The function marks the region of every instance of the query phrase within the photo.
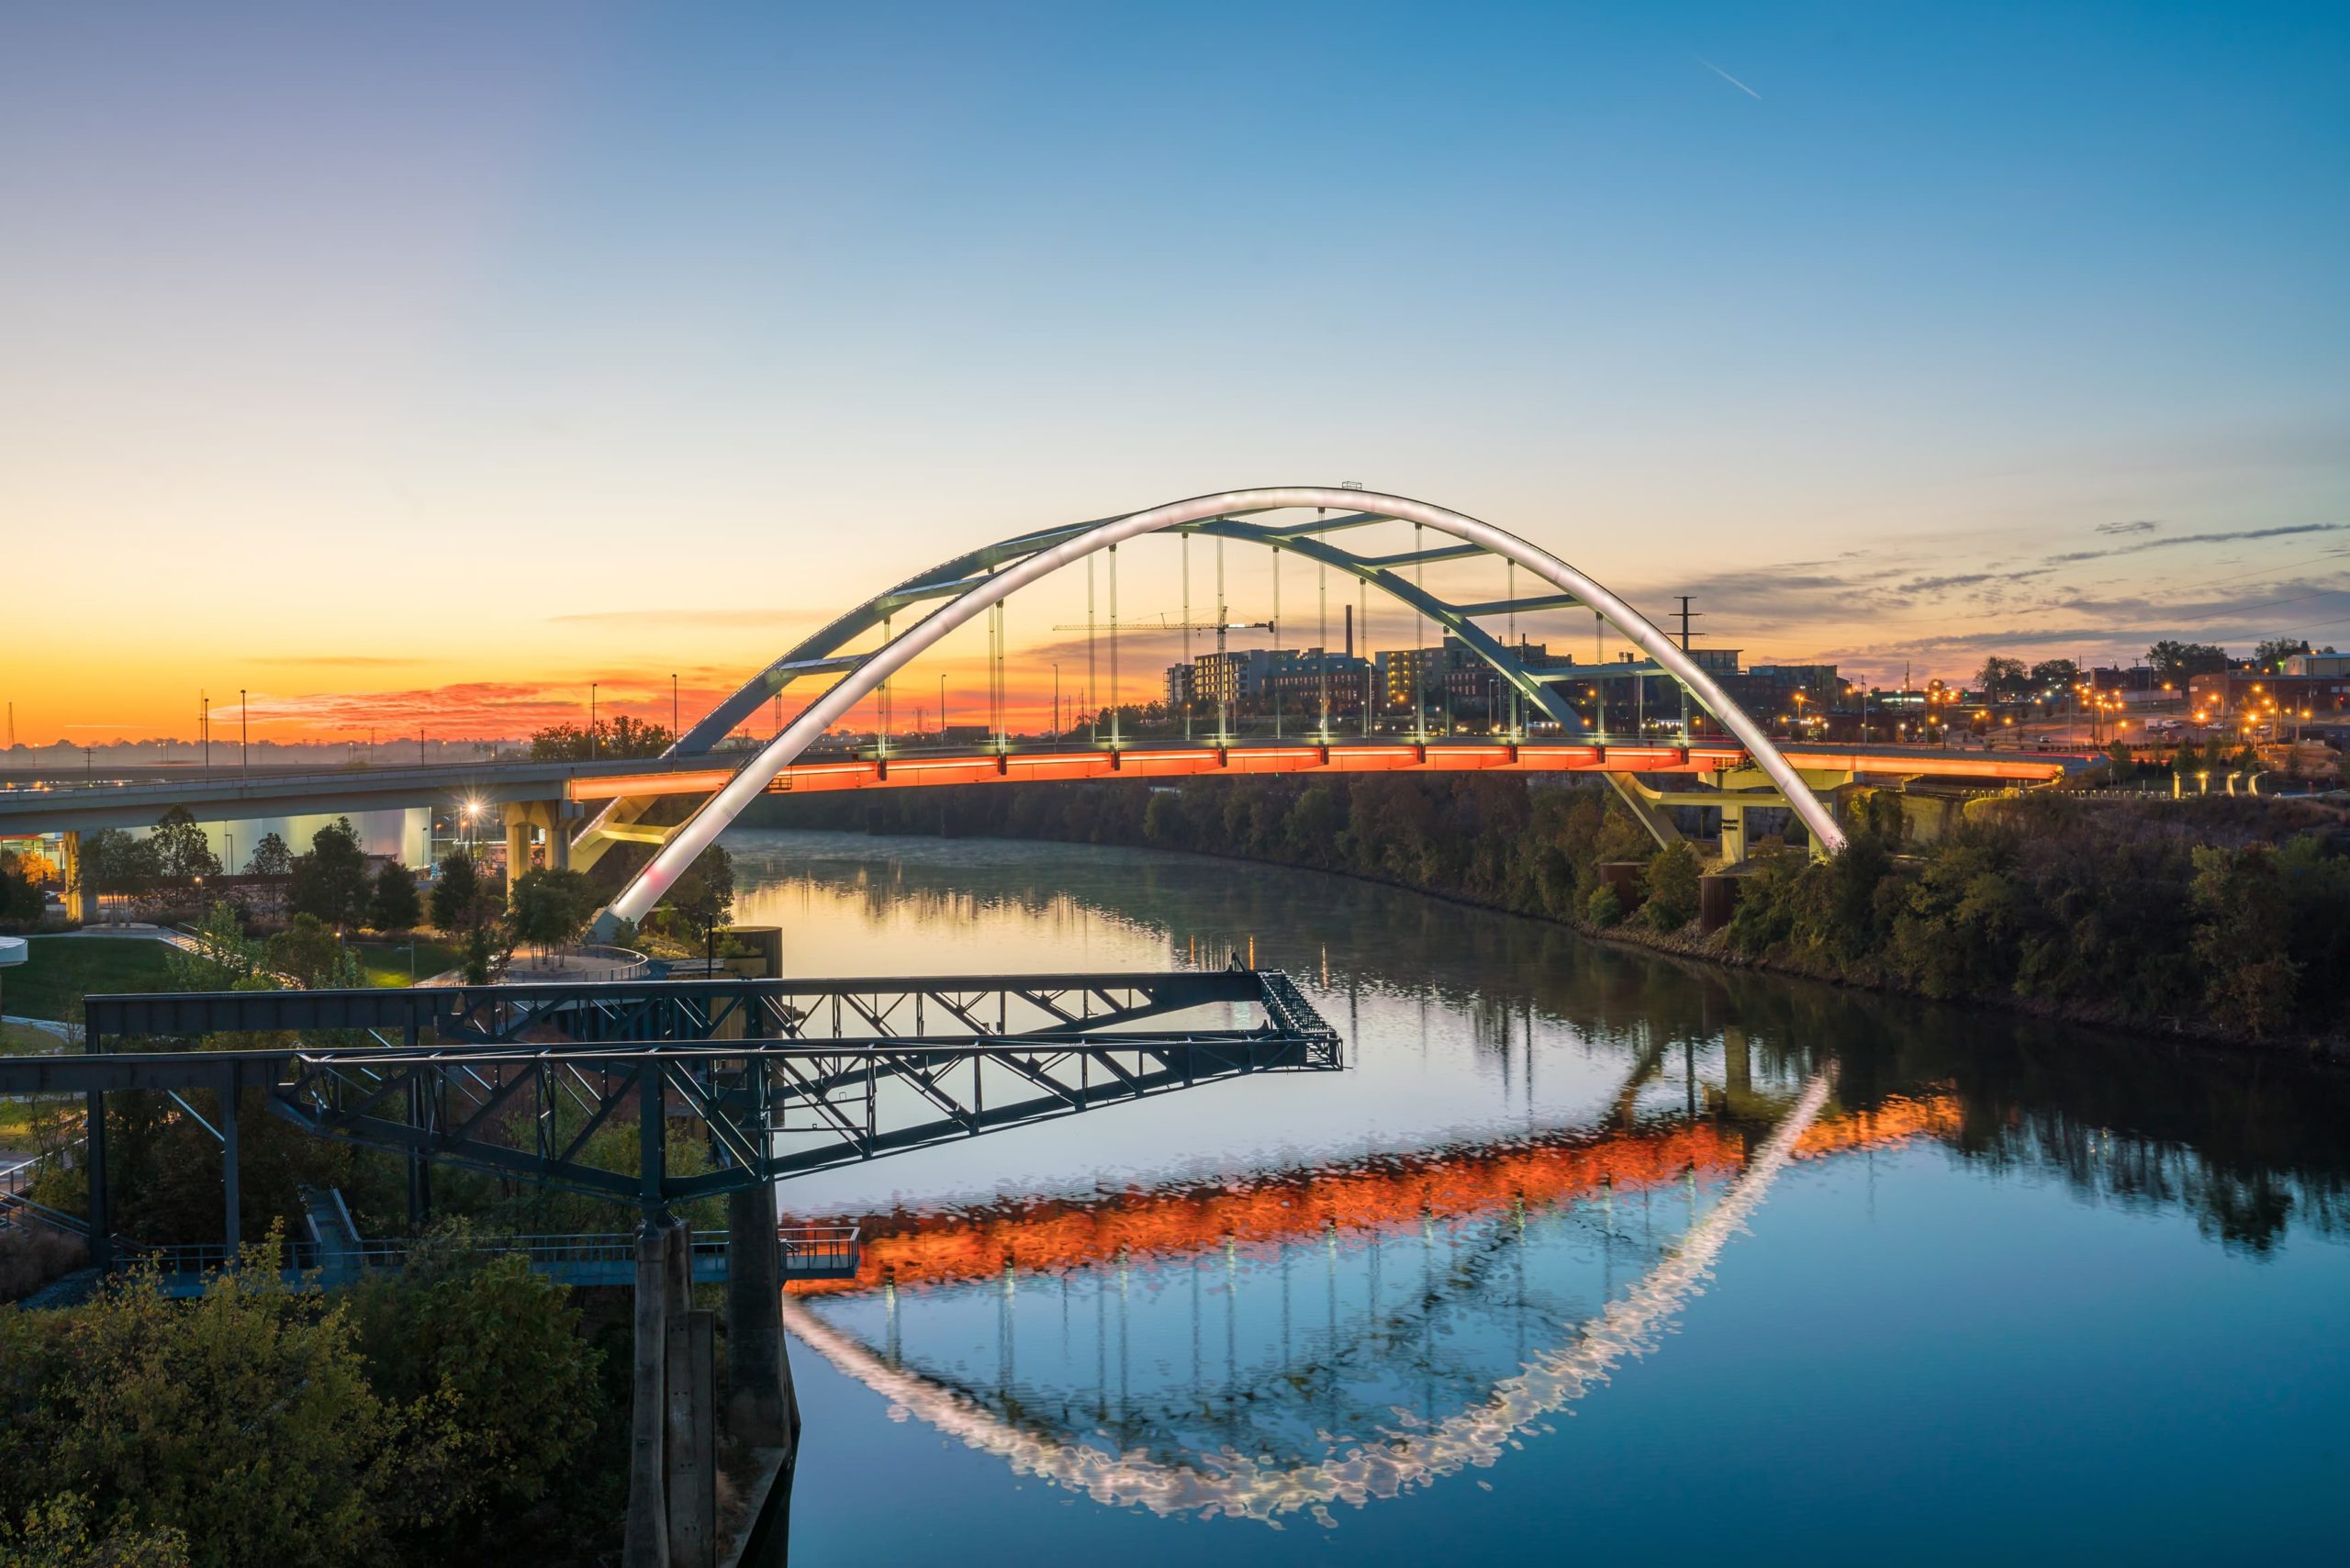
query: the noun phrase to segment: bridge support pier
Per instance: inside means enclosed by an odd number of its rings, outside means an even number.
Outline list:
[[[1745,807],[1726,805],[1721,808],[1719,843],[1721,863],[1726,867],[1742,864],[1748,857],[1749,838]]]
[[[636,1255],[630,1480],[622,1562],[625,1568],[671,1568],[665,1455],[667,1275],[670,1223],[665,1212],[647,1208],[638,1232]]]
[[[64,911],[68,919],[78,924],[88,924],[95,919],[97,902],[95,893],[85,886],[82,868],[83,834],[79,830],[68,829],[62,833],[61,872],[65,886]]]
[[[728,1361],[730,1432],[753,1445],[795,1450],[800,1422],[780,1323],[777,1206],[773,1186],[766,1185],[731,1194],[729,1199]]]

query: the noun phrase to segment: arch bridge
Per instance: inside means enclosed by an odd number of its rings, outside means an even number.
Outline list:
[[[1333,732],[1326,701],[1318,726],[1289,749],[1291,767],[1588,768],[1601,773],[1660,840],[1674,835],[1665,805],[1705,804],[1787,806],[1800,818],[1820,853],[1840,851],[1845,838],[1816,784],[1678,644],[1622,599],[1561,557],[1493,524],[1421,500],[1348,487],[1291,487],[1224,491],[1108,518],[1024,533],[958,555],[866,600],[790,648],[679,736],[657,768],[615,781],[599,811],[567,846],[571,865],[588,866],[617,842],[652,843],[656,851],[607,911],[611,919],[640,920],[710,843],[756,797],[786,779],[816,788],[823,775],[801,755],[890,681],[892,676],[950,633],[984,615],[997,630],[1005,599],[1059,571],[1103,554],[1110,560],[1111,732],[1091,772],[1151,775],[1228,768],[1280,770],[1278,760],[1245,761],[1222,734],[1203,747],[1127,746],[1118,732],[1115,551],[1126,541],[1166,532],[1264,548],[1279,555],[1292,554],[1360,585],[1405,607],[1483,660],[1511,694],[1513,712],[1556,728],[1564,744],[1545,753],[1514,722],[1507,743],[1473,749],[1429,745],[1423,717],[1408,745],[1356,745]],[[1558,609],[1587,610],[1630,642],[1728,734],[1722,746],[1581,746],[1588,728],[1563,689],[1560,672],[1528,662],[1494,623]],[[1086,776],[1070,759],[1012,758],[1000,733],[993,757],[964,758],[970,778],[956,777],[949,759],[902,759],[891,779],[886,722],[872,763],[846,762],[835,778],[878,783],[953,783],[986,778]],[[1427,589],[1427,566],[1477,558],[1504,564],[1512,588],[1504,599],[1459,603]],[[719,745],[789,689],[819,679],[828,683],[796,716],[739,763]],[[682,824],[657,827],[641,821],[654,801],[688,782],[710,795]],[[1634,772],[1708,772],[1718,795],[1673,794],[1639,785]],[[1354,531],[1395,524],[1411,527],[1412,548],[1372,554],[1347,545]],[[1531,592],[1516,592],[1518,572],[1532,579]]]

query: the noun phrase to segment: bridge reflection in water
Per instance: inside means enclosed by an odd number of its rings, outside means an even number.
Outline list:
[[[1607,1135],[1566,1133],[1256,1177],[1242,1184],[1127,1192],[950,1214],[874,1219],[857,1281],[793,1286],[785,1318],[799,1338],[910,1416],[1031,1474],[1109,1505],[1270,1519],[1385,1497],[1498,1460],[1622,1361],[1647,1353],[1790,1161],[1951,1130],[1958,1111],[1949,1099],[1895,1101],[1862,1115],[1831,1114],[1825,1071],[1801,1081],[1774,1125],[1751,1141],[1736,1127],[1701,1119],[1642,1125]]]

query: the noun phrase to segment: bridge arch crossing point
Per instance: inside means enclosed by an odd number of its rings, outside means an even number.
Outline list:
[[[1387,573],[1363,570],[1383,565],[1317,545],[1315,535],[1354,524],[1395,521],[1416,523],[1516,565],[1601,616],[1673,677],[1740,742],[1825,848],[1841,851],[1845,840],[1831,814],[1765,734],[1670,636],[1611,591],[1554,554],[1488,522],[1409,498],[1341,487],[1290,487],[1227,491],[1187,499],[1089,523],[1023,535],[957,558],[852,610],[741,689],[679,740],[673,752],[704,752],[796,675],[828,668],[846,673],[773,738],[666,841],[609,909],[617,919],[640,920],[723,829],[766,789],[767,782],[891,676],[948,634],[1009,595],[1126,540],[1173,530],[1248,537],[1224,521],[1258,512],[1308,509],[1341,516],[1292,529],[1261,531],[1254,540],[1350,569],[1398,598],[1409,593]],[[906,606],[937,598],[946,601],[868,655],[834,659],[831,651]],[[582,834],[583,841],[598,834],[613,812],[610,808]],[[1465,633],[1463,616],[1439,616]],[[1467,638],[1473,645],[1493,641],[1481,633]]]

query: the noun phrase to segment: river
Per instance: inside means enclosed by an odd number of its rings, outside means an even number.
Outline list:
[[[792,971],[825,975],[1164,969],[1244,956],[1289,971],[1346,1037],[1348,1070],[1235,1081],[792,1182],[782,1192],[793,1216],[872,1215],[866,1278],[789,1304],[805,1430],[789,1529],[791,1562],[1271,1565],[1550,1560],[2338,1562],[2350,1307],[2344,1079],[2022,1019],[1709,969],[1581,940],[1561,929],[1322,874],[1147,852],[1030,843],[738,831],[738,921],[782,926]]]

